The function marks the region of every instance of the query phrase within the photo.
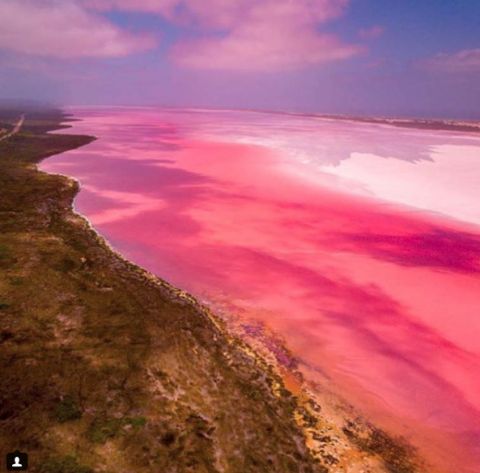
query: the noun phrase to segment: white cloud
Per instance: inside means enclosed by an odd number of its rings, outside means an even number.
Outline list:
[[[133,35],[126,32],[99,16],[86,11],[74,2],[67,0],[0,0],[0,17],[2,22],[0,30],[0,48],[21,53],[64,58],[77,57],[110,57],[121,56],[151,47],[154,43],[152,38],[142,35]]]
[[[322,63],[348,58],[363,50],[359,45],[345,44],[335,35],[317,31],[320,24],[340,16],[344,12],[349,0],[82,0],[84,5],[101,11],[116,9],[128,11],[152,12],[162,16],[175,23],[193,27],[198,36],[185,40],[180,40],[174,47],[171,53],[172,59],[178,64],[189,68],[253,71],[274,71],[303,68]]]
[[[422,62],[422,64],[430,69],[441,70],[449,72],[466,72],[470,71],[475,72],[480,72],[480,48],[474,49],[466,49],[453,53],[440,53],[433,57]]]

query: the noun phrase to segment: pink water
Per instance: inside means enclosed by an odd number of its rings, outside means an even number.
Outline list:
[[[308,380],[329,384],[381,426],[406,436],[445,471],[480,472],[480,181],[480,137],[471,134],[406,129],[301,116],[250,112],[116,108],[76,110],[75,132],[93,134],[100,139],[85,147],[51,158],[42,164],[42,169],[75,177],[83,187],[74,205],[125,256],[216,307],[265,326],[281,335]]]

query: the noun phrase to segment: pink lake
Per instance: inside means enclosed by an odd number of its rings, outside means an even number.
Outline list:
[[[287,114],[239,111],[175,110],[148,108],[86,108],[71,111],[81,120],[74,123],[73,132],[92,134],[99,139],[85,147],[50,158],[41,165],[42,170],[74,176],[82,185],[74,205],[121,254],[202,300],[220,312],[232,314],[277,333],[297,359],[298,366],[308,380],[328,384],[380,426],[406,437],[444,472],[480,472],[480,134],[422,130]]]

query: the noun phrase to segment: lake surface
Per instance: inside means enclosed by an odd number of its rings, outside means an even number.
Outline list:
[[[480,472],[480,134],[421,130],[278,113],[140,108],[91,108],[71,111],[82,120],[75,123],[72,131],[96,135],[99,139],[88,146],[50,158],[40,166],[45,171],[70,175],[82,183],[74,205],[120,253],[159,276],[201,298],[223,314],[232,314],[278,334],[295,356],[306,379],[333,386],[380,426],[405,436],[448,471]]]

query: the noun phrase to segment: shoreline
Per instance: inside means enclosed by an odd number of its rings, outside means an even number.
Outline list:
[[[392,439],[385,433],[350,413],[339,426],[332,420],[328,420],[324,412],[326,406],[320,406],[308,393],[297,371],[287,370],[294,379],[285,384],[286,375],[282,376],[282,367],[265,358],[257,347],[253,346],[230,331],[227,323],[194,297],[128,260],[115,250],[84,216],[75,211],[73,202],[80,189],[80,183],[68,176],[50,174],[38,170],[35,163],[29,172],[43,179],[53,179],[64,185],[63,191],[67,196],[67,202],[57,202],[60,206],[59,212],[54,219],[62,232],[62,225],[71,226],[78,239],[86,241],[88,250],[80,259],[80,269],[85,266],[88,274],[92,265],[114,270],[120,280],[143,287],[153,297],[157,293],[163,304],[175,306],[177,310],[191,313],[188,319],[202,332],[206,329],[210,333],[209,338],[220,346],[225,342],[223,349],[230,353],[226,356],[227,366],[230,358],[236,360],[239,372],[258,372],[270,387],[264,392],[270,392],[267,397],[273,396],[272,407],[279,403],[277,410],[283,405],[292,412],[280,414],[286,429],[293,419],[302,435],[292,437],[302,462],[314,469],[305,471],[333,472],[344,466],[353,472],[369,466],[375,471],[408,473],[418,471],[420,463],[410,448]],[[116,290],[107,277],[100,287],[101,292],[110,293]],[[68,127],[69,116],[63,115],[64,120],[59,125],[63,128]],[[151,319],[148,324],[158,325],[158,320]],[[308,448],[299,447],[298,441],[306,444]],[[307,458],[311,455],[318,460],[312,462]],[[287,394],[286,384],[290,384],[291,391]],[[85,413],[87,424],[92,422]],[[52,136],[63,136],[60,134],[48,133]],[[81,423],[80,418],[75,418],[76,423]],[[258,404],[256,393],[253,400]],[[333,418],[340,412],[334,412]]]
[[[305,434],[308,446],[315,458],[320,459],[326,455],[333,464],[335,456],[344,456],[343,448],[326,449],[322,439],[326,436],[340,444],[345,443],[345,429],[339,429],[335,422],[336,416],[342,416],[353,430],[346,434],[351,440],[356,437],[377,436],[379,440],[378,444],[372,447],[365,442],[363,446],[370,454],[372,449],[378,455],[384,448],[391,453],[398,448],[402,463],[406,461],[406,457],[411,456],[418,465],[425,467],[423,460],[414,453],[415,448],[401,438],[394,439],[384,431],[377,428],[362,415],[355,411],[354,407],[337,393],[329,390],[324,386],[318,389],[307,386],[303,375],[295,364],[295,358],[283,341],[267,327],[261,325],[262,335],[269,338],[289,361],[285,365],[280,361],[273,350],[257,337],[247,333],[238,326],[243,323],[234,316],[228,321],[224,316],[216,314],[209,306],[208,302],[201,302],[188,292],[171,284],[161,277],[135,263],[131,262],[110,244],[107,237],[103,236],[86,216],[75,210],[74,202],[72,202],[72,209],[76,215],[88,222],[90,228],[111,251],[125,262],[134,272],[138,272],[163,289],[169,291],[173,302],[177,298],[188,304],[190,304],[217,327],[222,333],[234,343],[240,342],[241,349],[261,363],[266,370],[273,368],[274,372],[282,379],[285,388],[294,396],[301,400],[295,415],[297,423]],[[82,183],[67,175],[54,173],[77,183],[79,193]],[[319,404],[323,405],[323,415],[319,417],[320,408]],[[356,441],[362,445],[365,438]],[[318,428],[313,424],[315,416]],[[325,417],[325,410],[329,412]],[[394,458],[389,460],[395,462]]]
[[[321,461],[325,456],[330,466],[340,463],[351,472],[356,471],[355,466],[350,470],[352,465],[344,464],[345,460],[336,458],[344,456],[345,440],[349,439],[368,454],[381,455],[384,451],[389,457],[388,462],[405,470],[391,470],[387,467],[387,473],[416,472],[416,467],[425,466],[423,460],[414,453],[415,449],[401,438],[394,439],[382,430],[377,428],[362,416],[355,412],[355,408],[337,394],[324,390],[323,397],[318,389],[307,388],[304,377],[298,368],[281,363],[272,349],[260,341],[254,336],[248,335],[233,323],[218,315],[205,303],[201,302],[194,296],[188,292],[171,284],[167,281],[128,259],[112,246],[106,237],[101,234],[86,216],[75,210],[74,201],[81,189],[80,181],[65,174],[39,171],[58,176],[71,182],[77,189],[71,205],[71,211],[81,221],[86,222],[88,229],[96,235],[99,244],[104,246],[126,265],[126,270],[136,276],[147,280],[157,288],[165,292],[172,302],[191,306],[196,312],[214,325],[228,341],[236,346],[247,355],[255,359],[266,373],[273,371],[282,381],[274,389],[280,396],[284,388],[297,399],[298,404],[294,414],[295,420],[306,437],[306,446],[317,460]],[[278,339],[277,335],[262,325],[261,327],[265,334],[277,343],[277,347],[292,362],[295,358],[283,341]],[[361,468],[365,466],[362,462],[368,459],[357,452],[353,454],[348,452],[346,456]],[[348,429],[336,425],[335,421],[338,416],[344,417]],[[368,445],[368,436],[377,437],[373,445]],[[325,446],[326,437],[337,446]],[[373,460],[373,468],[378,467]],[[399,458],[394,458],[398,452]],[[324,415],[327,409],[328,416]]]
[[[371,115],[345,114],[340,113],[334,114],[315,112],[303,112],[299,111],[239,108],[215,108],[171,106],[139,105],[93,105],[95,106],[84,105],[80,106],[68,106],[67,109],[132,109],[153,110],[159,107],[167,110],[183,112],[182,111],[235,112],[241,111],[255,113],[261,113],[316,118],[328,120],[349,121],[359,123],[383,125],[421,130],[443,131],[480,133],[480,119],[445,118],[429,118],[393,116]]]

